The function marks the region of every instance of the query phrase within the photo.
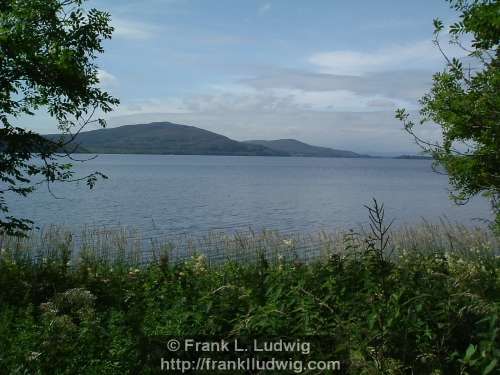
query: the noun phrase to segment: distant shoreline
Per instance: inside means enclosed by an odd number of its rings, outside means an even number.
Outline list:
[[[174,155],[225,156],[268,156],[291,157],[304,157],[365,159],[370,158],[395,159],[432,159],[427,156],[407,154],[391,156],[374,156],[346,150],[312,145],[295,139],[255,140],[237,141],[220,134],[208,131],[197,127],[167,122],[154,122],[156,123],[127,125],[111,128],[106,128],[81,132],[65,146],[76,153],[87,154],[95,154]],[[58,139],[65,141],[68,136],[60,134],[48,134],[44,136],[51,140]]]
[[[183,153],[143,153],[127,152],[129,153],[117,152],[116,153],[110,152],[84,152],[81,151],[72,153],[73,155],[77,154],[84,155],[146,155],[169,156],[215,156],[238,157],[251,157],[294,158],[308,158],[331,159],[387,159],[410,160],[432,160],[432,157],[421,156],[417,155],[382,156],[365,155],[359,156],[321,156],[299,155],[248,155],[240,154],[242,155],[228,154],[205,154]]]

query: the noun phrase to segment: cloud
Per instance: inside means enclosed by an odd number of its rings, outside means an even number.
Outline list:
[[[401,70],[371,73],[367,73],[362,76],[342,75],[321,73],[317,73],[295,70],[283,69],[279,70],[275,69],[269,73],[254,77],[241,80],[241,84],[250,86],[259,90],[264,90],[272,88],[281,88],[315,92],[328,91],[347,91],[355,93],[362,96],[381,96],[410,102],[414,101],[423,95],[430,88],[432,81],[432,71],[418,70]]]
[[[98,69],[98,73],[97,76],[101,85],[101,86],[109,88],[110,87],[115,86],[118,84],[118,80],[115,76],[108,72],[102,69]]]
[[[271,7],[272,7],[271,3],[264,3],[266,4],[262,4],[259,8],[259,13],[261,13],[262,14],[267,12],[270,11]]]
[[[159,33],[159,27],[153,25],[135,21],[118,18],[114,17],[112,20],[112,24],[115,29],[113,35],[114,37],[127,39],[140,40],[144,40],[152,38]]]
[[[400,106],[404,106],[408,107],[411,104],[400,99],[391,99],[378,95],[374,95],[364,96],[352,91],[348,90],[314,91],[307,91],[296,89],[273,89],[269,91],[272,97],[277,97],[287,101],[288,105],[297,110],[326,111],[331,111],[342,112],[347,111],[351,112],[380,110],[380,103],[392,102],[394,106],[396,103]]]
[[[378,93],[362,94],[349,90],[340,89],[332,90],[306,90],[299,88],[276,87],[264,88],[259,88],[241,84],[211,86],[205,94],[194,94],[183,97],[169,97],[161,99],[154,99],[143,101],[136,101],[122,106],[120,111],[128,114],[151,113],[217,113],[222,114],[238,112],[253,113],[267,112],[276,113],[287,113],[301,111],[334,112],[358,112],[362,111],[370,112],[388,108],[388,103],[392,103],[391,108],[397,105],[411,108],[412,104],[400,98],[387,97]]]
[[[429,40],[403,45],[396,45],[370,52],[346,50],[331,51],[315,53],[308,58],[308,62],[316,68],[322,73],[341,75],[348,75],[359,76],[368,73],[406,69],[434,69],[444,64],[444,59],[434,44]],[[446,49],[451,56],[464,56],[463,52],[452,46],[447,46]]]

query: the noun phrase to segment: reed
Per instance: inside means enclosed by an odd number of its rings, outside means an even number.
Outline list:
[[[146,238],[138,230],[127,228],[98,229],[86,227],[76,233],[62,227],[50,226],[41,230],[30,232],[27,237],[14,237],[0,234],[0,250],[19,261],[28,261],[36,262],[67,259],[74,265],[81,261],[105,264],[120,264],[132,266],[142,266],[160,259],[166,259],[175,264],[200,254],[204,255],[210,265],[220,264],[228,261],[234,262],[255,263],[263,256],[271,263],[275,263],[279,260],[295,260],[303,262],[328,259],[334,254],[344,254],[362,246],[371,235],[370,231],[363,228],[356,230],[332,232],[320,232],[312,234],[289,233],[285,234],[271,230],[238,232],[233,234],[218,232],[211,232],[202,236],[181,236]],[[499,240],[492,232],[483,227],[471,227],[443,220],[436,223],[423,221],[419,224],[410,226],[401,226],[388,232],[390,251],[395,257],[404,252],[437,253],[453,253],[465,256],[473,251],[483,251],[500,252]]]

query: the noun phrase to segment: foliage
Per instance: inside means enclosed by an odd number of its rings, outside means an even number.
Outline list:
[[[72,257],[68,240],[53,242],[53,249],[43,257],[26,256],[28,242],[4,242],[0,256],[0,366],[6,373],[53,374],[148,374],[161,372],[155,354],[159,349],[163,356],[169,352],[157,342],[169,337],[187,338],[202,337],[212,340],[223,338],[276,337],[331,341],[332,349],[319,354],[314,349],[312,354],[328,360],[341,360],[344,374],[493,374],[499,371],[500,347],[500,259],[494,244],[486,242],[476,246],[463,230],[454,241],[470,244],[468,250],[443,251],[435,239],[435,248],[417,231],[405,235],[408,243],[398,243],[383,221],[383,207],[376,205],[370,211],[372,229],[366,234],[348,233],[344,235],[346,252],[331,252],[323,258],[308,263],[280,256],[270,259],[257,250],[253,261],[212,263],[211,259],[199,254],[176,264],[169,260],[169,253],[141,266],[120,256],[114,261],[87,251]],[[437,236],[428,229],[425,234]]]
[[[98,70],[94,62],[98,54],[103,52],[102,41],[110,38],[113,29],[109,24],[109,14],[93,9],[85,11],[82,6],[84,0],[0,0],[0,184],[0,211],[4,216],[0,220],[0,231],[20,234],[33,223],[27,219],[8,216],[7,192],[27,196],[38,184],[74,180],[71,164],[60,160],[64,157],[71,159],[71,143],[82,128],[91,122],[97,122],[104,127],[104,119],[91,119],[96,112],[107,112],[119,102],[99,87]],[[60,131],[70,135],[64,139],[50,141],[31,131],[16,125],[22,121],[22,116],[31,115],[43,108],[50,116],[56,120]],[[94,173],[84,178],[91,188],[101,174]]]
[[[442,131],[442,143],[433,143],[419,137],[415,132],[414,121],[410,119],[409,113],[402,109],[397,110],[396,117],[403,121],[405,129],[426,152],[432,155],[438,165],[443,166],[449,176],[450,182],[454,190],[452,197],[457,203],[464,203],[474,195],[482,194],[490,199],[493,211],[496,215],[496,227],[500,232],[500,120],[499,116],[500,102],[500,53],[499,49],[500,31],[500,2],[491,0],[449,0],[452,7],[460,13],[460,20],[448,27],[450,43],[462,49],[467,56],[463,58],[448,58],[440,44],[439,37],[444,29],[443,21],[434,20],[434,43],[442,53],[446,61],[446,69],[434,75],[432,89],[419,101],[422,107],[420,111],[421,118],[420,123],[432,122],[439,125]],[[470,47],[463,46],[465,38],[471,38]]]

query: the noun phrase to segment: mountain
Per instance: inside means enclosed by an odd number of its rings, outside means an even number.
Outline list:
[[[287,153],[273,150],[261,145],[239,142],[218,134],[192,126],[182,125],[166,122],[154,122],[156,123],[131,125],[81,132],[77,137],[74,143],[80,145],[76,152],[102,153],[145,154],[173,154],[196,155],[251,155],[274,156],[288,156]],[[60,137],[60,135],[53,134],[45,136],[51,140]]]
[[[213,155],[272,156],[338,157],[358,158],[367,156],[348,151],[314,146],[292,139],[285,139],[269,141],[259,140],[239,142],[218,134],[192,126],[183,125],[167,122],[154,122],[147,124],[128,125],[117,127],[81,132],[71,144],[65,148],[75,152],[86,153],[135,154]],[[50,139],[58,139],[62,135],[54,134],[44,135]]]
[[[355,153],[350,151],[340,150],[323,147],[314,146],[292,139],[280,139],[278,140],[273,140],[269,141],[261,140],[256,140],[246,141],[245,143],[253,145],[258,145],[277,151],[286,153],[291,156],[321,157],[346,157],[351,158],[366,157],[368,156]]]

